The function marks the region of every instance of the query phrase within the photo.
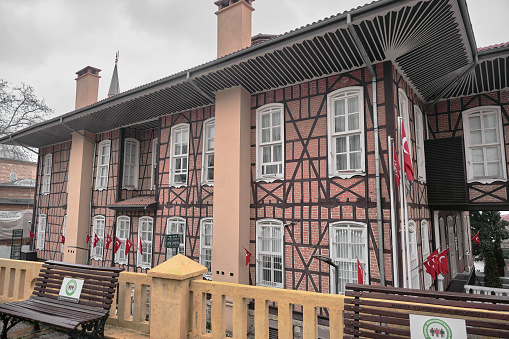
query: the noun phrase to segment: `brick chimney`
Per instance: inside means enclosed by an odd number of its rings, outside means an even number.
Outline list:
[[[252,5],[253,0],[220,0],[214,2],[218,7],[216,14],[218,18],[218,32],[217,57],[219,58],[237,51],[250,46],[251,44],[251,14],[254,9]]]
[[[102,70],[89,66],[88,66],[77,72],[76,71],[77,76],[76,81],[76,97],[75,108],[76,110],[94,103],[97,102],[98,97],[99,79],[100,79],[99,72]]]

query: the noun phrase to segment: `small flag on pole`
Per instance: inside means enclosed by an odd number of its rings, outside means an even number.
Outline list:
[[[243,249],[246,251],[245,264],[247,267],[251,259],[252,254],[245,248]]]
[[[131,248],[133,245],[133,243],[128,239],[126,239],[125,254],[126,255],[130,252]]]
[[[481,245],[479,235],[479,230],[474,236],[472,239],[480,248]]]
[[[408,180],[412,182],[414,178],[414,174],[411,157],[410,156],[409,146],[408,139],[406,135],[404,127],[404,123],[402,123],[402,129],[403,147],[404,157],[403,155],[404,161],[404,169]]]
[[[448,263],[447,256],[447,252],[450,250],[448,249],[447,249],[438,254],[438,259],[440,270],[440,272],[445,274],[449,273]]]
[[[105,247],[107,249],[108,249],[110,244],[112,243],[112,239],[108,233],[106,240]]]
[[[433,266],[433,263],[429,260],[427,260],[423,262],[423,264],[425,267],[427,273],[430,274],[433,279],[435,279],[435,270]]]
[[[436,249],[428,258],[430,265],[434,270],[437,275],[441,273],[439,268],[438,257],[438,249]]]
[[[139,244],[140,250],[140,254],[143,255],[143,248],[142,239],[140,236],[139,240],[140,238]]]
[[[357,259],[357,268],[358,284],[363,284],[363,271],[364,271],[360,262],[358,258]]]
[[[88,245],[90,238],[90,237],[87,232],[86,242]]]
[[[35,238],[35,235],[30,229],[29,234],[30,238]]]
[[[61,243],[64,244],[65,244],[65,237],[62,233],[61,235]]]
[[[115,255],[121,246],[121,241],[117,238],[115,238],[114,251]]]
[[[396,181],[397,187],[399,187],[401,182],[401,170],[397,154],[396,153],[395,147],[393,147],[394,161],[394,168]]]
[[[94,234],[93,247],[94,249],[97,245],[97,244],[99,241],[100,240],[98,236],[96,235],[98,234]]]

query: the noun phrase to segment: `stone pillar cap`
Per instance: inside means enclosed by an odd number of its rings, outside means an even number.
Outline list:
[[[208,271],[206,267],[196,262],[181,254],[177,254],[177,255],[157,266],[147,272],[148,276],[159,278],[163,278],[175,280],[183,280],[194,277],[200,276]]]

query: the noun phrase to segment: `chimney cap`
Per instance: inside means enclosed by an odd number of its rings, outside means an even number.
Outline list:
[[[86,67],[82,69],[75,73],[79,76],[78,77],[84,76],[82,75],[89,74],[98,75],[101,70],[101,69],[96,68],[91,66],[86,66]]]
[[[218,6],[218,10],[220,10],[234,4],[238,2],[244,1],[245,2],[251,6],[253,1],[256,1],[254,0],[219,0],[214,2],[214,4]]]

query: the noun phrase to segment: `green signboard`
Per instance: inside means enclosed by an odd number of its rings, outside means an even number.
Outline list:
[[[166,235],[166,240],[165,245],[166,248],[177,249],[180,247],[181,237],[181,235],[179,234],[168,234],[170,235]]]
[[[12,231],[11,249],[10,258],[11,259],[13,259],[20,260],[21,258],[22,240],[23,236],[23,229],[16,229]]]

